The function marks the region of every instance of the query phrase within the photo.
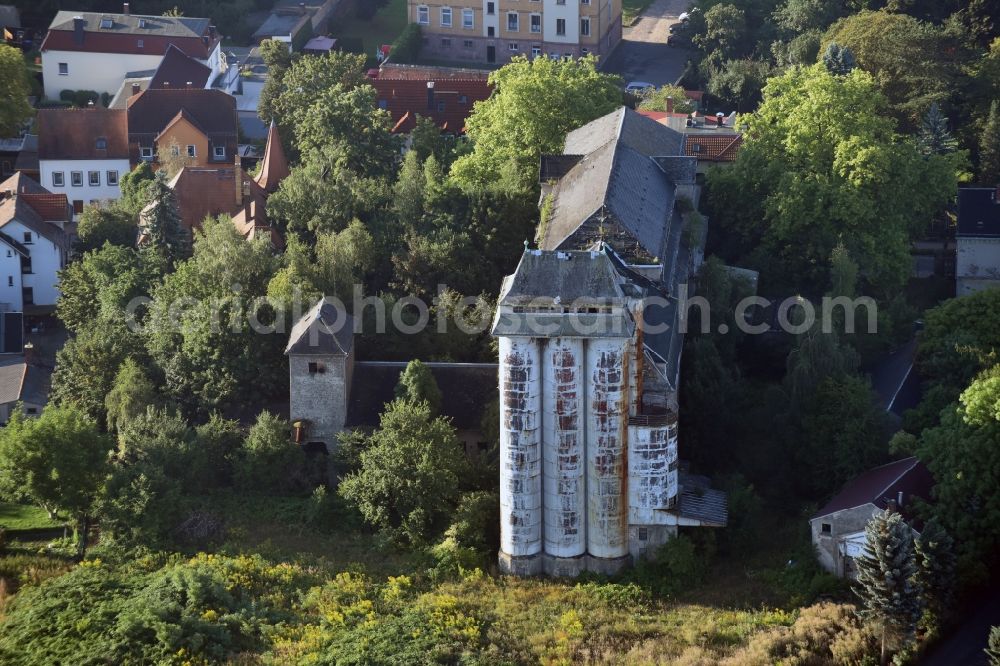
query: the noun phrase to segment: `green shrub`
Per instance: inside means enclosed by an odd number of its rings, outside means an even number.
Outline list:
[[[658,595],[669,597],[697,586],[703,582],[707,574],[711,558],[705,547],[699,548],[693,540],[685,535],[679,535],[669,540],[653,554],[651,558],[641,561],[627,576],[634,582]]]
[[[393,62],[403,64],[415,62],[419,56],[422,45],[422,34],[420,26],[414,23],[410,23],[402,32],[393,44],[390,54],[390,60]]]

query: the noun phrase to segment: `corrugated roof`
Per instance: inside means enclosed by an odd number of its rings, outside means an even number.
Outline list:
[[[705,526],[725,527],[728,521],[728,505],[726,493],[719,490],[712,489],[706,477],[680,472],[679,477],[680,493],[678,499],[677,512],[681,517],[698,521]]]
[[[813,516],[812,520],[842,510],[873,504],[882,509],[886,509],[889,500],[896,500],[900,491],[904,493],[904,505],[908,505],[911,495],[927,499],[935,481],[926,466],[915,457],[910,457],[871,469],[848,483],[829,503]]]
[[[42,109],[37,112],[36,127],[38,134],[38,154],[40,160],[83,160],[106,159],[129,159],[127,116],[124,110],[95,107],[82,109]],[[99,148],[98,139],[104,139],[105,148]]]
[[[349,355],[353,348],[353,318],[345,311],[340,310],[325,299],[322,299],[305,315],[293,327],[285,353],[297,355]]]

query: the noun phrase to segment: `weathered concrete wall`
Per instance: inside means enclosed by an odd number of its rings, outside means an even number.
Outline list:
[[[864,530],[869,520],[880,510],[874,504],[866,504],[861,506],[836,512],[832,514],[814,519],[810,521],[812,541],[816,548],[819,563],[825,570],[838,576],[844,576],[844,564],[843,559],[838,552],[838,542],[845,535]],[[823,533],[822,526],[825,522],[831,526],[830,533]]]
[[[964,295],[990,288],[1000,286],[1000,239],[990,238],[958,238],[956,245],[956,263],[957,295]]]
[[[328,355],[289,355],[290,388],[290,420],[309,420],[307,442],[322,442],[326,445],[328,452],[332,452],[337,442],[337,434],[343,430],[346,419],[351,375],[353,371],[353,355],[348,357]],[[309,363],[321,364],[323,372],[310,373]]]

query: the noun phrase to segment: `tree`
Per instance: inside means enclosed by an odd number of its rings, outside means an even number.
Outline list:
[[[881,636],[881,663],[886,664],[887,651],[893,647],[905,647],[911,643],[921,609],[920,589],[913,581],[917,568],[913,547],[912,530],[897,511],[875,514],[866,527],[866,544],[862,555],[855,560],[858,572],[855,590],[862,602],[861,617],[872,624]]]
[[[925,612],[925,623],[935,628],[947,622],[953,606],[956,581],[956,560],[953,540],[937,520],[932,519],[925,523],[921,532],[915,540],[915,553],[918,567],[916,581],[921,590]]]
[[[19,410],[14,410],[8,424],[0,433],[0,489],[9,496],[23,497],[44,508],[53,516],[58,511],[66,511],[78,522],[78,556],[84,556],[87,545],[87,535],[95,499],[104,479],[111,443],[98,430],[96,423],[78,408],[49,405],[37,419],[23,417]]]
[[[705,32],[694,37],[695,44],[704,52],[710,61],[719,62],[736,58],[743,56],[744,46],[747,35],[747,28],[746,17],[743,10],[732,4],[723,3],[715,5],[704,13],[705,27]]]
[[[284,75],[292,64],[292,54],[287,44],[275,39],[262,40],[260,47],[261,57],[268,69],[268,75],[260,95],[258,103],[258,115],[266,124],[277,119],[276,107],[278,98],[284,89]]]
[[[432,416],[436,416],[440,411],[442,396],[440,390],[433,375],[428,367],[418,360],[413,360],[408,363],[395,388],[395,395],[396,399],[412,402],[424,402],[428,404]]]
[[[898,137],[871,76],[857,68],[846,76],[832,76],[821,63],[808,68],[793,68],[768,82],[763,103],[756,112],[740,118],[750,126],[734,167],[709,174],[708,212],[723,231],[726,252],[753,268],[767,262],[771,279],[795,289],[819,291],[829,284],[830,256],[837,245],[842,244],[853,259],[866,286],[879,290],[875,293],[893,293],[908,277],[910,270],[909,243],[955,195],[957,170],[964,158],[961,154],[922,156],[912,141]]]
[[[282,352],[286,336],[279,328],[273,307],[264,301],[268,284],[276,272],[278,263],[267,240],[257,239],[251,242],[240,236],[227,218],[219,220],[207,219],[201,230],[195,233],[194,253],[190,259],[177,264],[176,271],[168,275],[154,292],[144,333],[148,352],[165,375],[164,391],[190,414],[206,414],[230,405],[237,399],[242,407],[252,405],[254,400],[284,393],[287,389],[287,370]]]
[[[466,134],[474,147],[471,153],[461,157],[453,164],[451,174],[463,188],[498,185],[505,191],[536,193],[538,163],[542,153],[560,152],[568,132],[612,111],[621,105],[622,97],[617,78],[598,72],[596,58],[591,56],[579,60],[517,57],[507,65],[492,73],[489,80],[495,91],[489,100],[476,105],[466,124]]]
[[[291,428],[287,421],[265,410],[260,413],[256,421],[249,431],[241,449],[236,453],[235,478],[237,486],[245,490],[275,493],[301,489],[305,484],[305,456],[301,448],[291,440]]]
[[[708,90],[711,94],[723,100],[740,112],[750,111],[759,104],[762,90],[771,73],[771,67],[765,62],[751,59],[727,60],[717,67],[709,67],[709,77]]]
[[[23,125],[32,115],[32,109],[28,102],[31,91],[28,72],[23,56],[19,49],[0,43],[0,137],[15,137],[19,135]]]
[[[1000,101],[994,100],[991,104],[987,120],[980,138],[979,155],[979,182],[986,185],[1000,184]]]
[[[954,55],[956,46],[940,28],[920,21],[908,15],[884,11],[863,11],[840,20],[827,31],[824,41],[824,48],[834,42],[843,47],[849,48],[859,67],[870,73],[876,85],[888,100],[892,112],[909,128],[916,128],[925,110],[934,102],[946,102],[953,91],[958,70]]]
[[[113,204],[109,205],[95,203],[85,207],[78,223],[77,234],[76,251],[81,253],[101,248],[107,243],[124,247],[131,247],[135,245],[137,237],[137,228],[135,217],[123,208]]]
[[[170,267],[190,255],[190,238],[182,226],[178,203],[174,192],[167,184],[166,179],[161,172],[147,189],[148,205],[140,215],[142,235],[140,246],[144,251],[155,254],[165,266]]]
[[[835,42],[831,42],[827,46],[823,54],[823,63],[830,73],[839,76],[845,76],[851,72],[856,66],[856,62],[853,53],[850,48],[842,46]]]
[[[120,366],[112,387],[105,399],[107,410],[107,427],[110,432],[121,432],[130,421],[145,413],[148,407],[157,405],[158,395],[155,385],[151,382],[143,368],[133,358],[128,358]]]
[[[983,652],[987,655],[989,666],[1000,666],[1000,626],[992,626],[989,632],[988,639],[988,645]]]
[[[955,539],[964,576],[973,580],[989,571],[996,562],[997,549],[1000,544],[1000,499],[992,489],[995,485],[995,471],[1000,465],[1000,415],[997,406],[1000,402],[1000,366],[994,366],[977,377],[960,396],[958,405],[950,407],[942,412],[940,425],[923,431],[915,453],[929,468],[935,478],[933,514]]]
[[[120,322],[103,321],[98,325],[82,329],[57,352],[50,399],[55,404],[80,409],[96,422],[103,424],[106,414],[106,396],[111,391],[119,367],[124,360],[142,348],[139,338]]]
[[[60,294],[57,303],[56,311],[59,318],[72,333],[79,333],[85,329],[110,322],[119,326],[126,322],[128,308],[133,299],[147,295],[158,277],[155,273],[156,267],[148,265],[144,256],[132,249],[107,243],[99,249],[86,252],[79,260],[71,263],[59,273]],[[142,312],[135,311],[136,319]]]
[[[813,30],[824,30],[839,17],[844,9],[842,3],[825,0],[786,0],[774,13],[775,20],[781,27],[790,32],[797,34]]]
[[[433,119],[417,114],[416,123],[410,134],[410,152],[415,152],[418,161],[423,164],[432,154],[445,171],[449,170],[458,148],[454,135],[443,133]]]
[[[138,219],[140,213],[149,201],[148,189],[156,178],[149,161],[141,161],[132,171],[121,176],[119,180],[119,188],[121,192],[121,197],[118,201],[118,205],[134,219]]]
[[[157,160],[160,166],[160,172],[165,174],[167,180],[173,179],[183,168],[193,165],[195,160],[176,140],[172,138],[170,144],[165,146],[160,146],[157,155]]]
[[[937,154],[943,154],[955,152],[958,148],[958,143],[951,134],[948,128],[948,120],[941,112],[936,102],[932,103],[922,121],[917,137],[918,145],[922,153],[926,156]]]
[[[695,104],[687,97],[683,88],[679,86],[669,85],[665,85],[644,95],[643,96],[639,105],[639,110],[665,111],[668,98],[672,99],[672,108],[675,113],[690,113],[696,110]]]
[[[388,405],[382,415],[380,426],[368,439],[360,456],[360,468],[342,480],[338,491],[344,498],[359,509],[368,522],[385,532],[416,544],[427,543],[443,530],[459,496],[459,487],[466,464],[463,450],[449,421],[441,417],[433,418],[426,402],[415,403],[397,400]]]

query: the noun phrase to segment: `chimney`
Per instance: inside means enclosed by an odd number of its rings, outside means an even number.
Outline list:
[[[672,96],[668,96],[666,99],[665,109],[668,114],[673,113],[674,105],[674,101]]]
[[[897,506],[902,507],[903,505],[903,498],[904,496],[903,491],[898,491],[896,503],[897,503]]]
[[[128,15],[130,14],[130,6],[129,2],[124,2],[123,5],[123,14],[127,16]]]
[[[30,342],[25,343],[23,348],[24,354],[24,360],[25,364],[30,365],[32,364],[34,357],[34,344]]]
[[[138,95],[140,92],[140,84],[136,83],[132,83],[131,85],[132,95]]]
[[[435,81],[428,81],[426,85],[427,89],[427,108],[429,111],[434,109],[434,93]]]
[[[84,41],[84,20],[82,16],[76,16],[73,18],[74,30],[74,42],[81,45]]]
[[[299,8],[301,13],[304,14],[306,13],[306,6],[305,2],[299,2]]]
[[[724,115],[721,111],[716,113],[717,127],[721,129],[724,125]]]
[[[242,207],[243,203],[243,172],[241,162],[241,156],[237,150],[234,165],[236,192],[236,203],[237,207]]]
[[[186,84],[186,88],[191,89],[193,86],[193,82],[189,81],[187,81]]]

